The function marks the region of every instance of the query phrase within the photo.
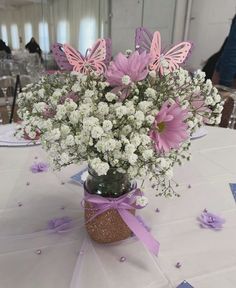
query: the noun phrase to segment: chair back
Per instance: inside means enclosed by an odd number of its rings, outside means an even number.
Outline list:
[[[8,56],[6,52],[6,51],[1,50],[0,53],[0,59],[7,59],[8,57],[6,56]]]
[[[21,87],[24,87],[29,84],[32,83],[32,80],[30,75],[20,75],[20,81]]]
[[[0,77],[0,88],[3,88],[14,87],[15,82],[15,78],[11,76],[4,76]]]
[[[221,121],[219,125],[220,127],[224,127],[225,128],[229,127],[230,121],[234,106],[234,100],[231,96],[227,96],[224,103],[222,113]]]
[[[224,102],[222,113],[221,121],[219,125],[220,127],[229,128],[235,129],[236,119],[236,90],[232,88],[221,85],[215,85],[215,86],[218,90]]]

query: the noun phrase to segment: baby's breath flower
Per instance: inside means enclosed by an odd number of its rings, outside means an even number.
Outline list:
[[[56,169],[73,163],[77,164],[82,161],[86,161],[99,176],[106,175],[110,168],[115,168],[117,172],[126,174],[130,180],[139,177],[143,178],[148,177],[158,185],[160,191],[163,184],[163,195],[169,196],[173,194],[169,184],[173,176],[173,168],[175,164],[180,164],[190,159],[189,149],[191,143],[188,137],[205,122],[211,124],[216,124],[220,122],[223,104],[217,90],[209,80],[205,82],[204,73],[197,71],[192,77],[186,70],[179,68],[170,73],[167,66],[163,68],[166,75],[161,77],[154,71],[148,72],[147,65],[141,59],[146,59],[145,54],[141,55],[136,52],[135,57],[131,59],[132,55],[121,57],[122,61],[139,59],[142,69],[136,82],[136,67],[125,67],[131,74],[123,73],[119,80],[119,85],[116,85],[115,71],[112,75],[114,81],[110,85],[105,75],[90,71],[88,75],[76,72],[45,75],[36,83],[26,86],[18,96],[19,115],[22,119],[22,124],[18,129],[18,136],[22,137],[25,133],[33,138],[37,136],[40,128],[42,146],[48,153],[51,165]],[[168,110],[173,106],[183,113],[181,125],[185,131],[187,139],[167,151],[159,151],[155,147],[156,141],[163,136],[174,116],[174,112],[163,116],[164,111]],[[117,61],[117,68],[123,65]],[[142,68],[146,72],[143,77]]]

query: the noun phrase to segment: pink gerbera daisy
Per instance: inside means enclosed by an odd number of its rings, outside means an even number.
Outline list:
[[[206,106],[205,101],[204,99],[199,97],[199,98],[195,99],[197,98],[192,99],[191,104],[192,107],[195,112],[196,110],[198,114],[202,116],[203,116],[203,122],[206,123],[207,123],[209,119],[208,120],[207,114],[208,116],[211,112],[211,111],[207,105]],[[191,112],[191,108],[189,108],[190,113]]]
[[[154,141],[154,146],[156,151],[161,152],[167,152],[173,148],[179,148],[179,145],[189,137],[189,134],[187,130],[188,126],[184,121],[186,118],[188,113],[186,109],[181,109],[178,103],[170,104],[166,101],[156,116],[149,133],[150,138]]]
[[[113,87],[116,87],[112,90],[115,94],[117,92],[121,92],[121,100],[123,100],[129,95],[130,85],[131,84],[145,79],[148,74],[148,65],[150,60],[150,56],[144,52],[140,54],[136,51],[127,57],[124,54],[120,53],[115,57],[114,61],[111,62],[106,73],[106,78],[108,83]]]

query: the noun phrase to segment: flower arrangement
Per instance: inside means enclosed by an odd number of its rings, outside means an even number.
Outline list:
[[[222,107],[221,97],[208,79],[205,83],[204,72],[198,71],[192,75],[187,71],[179,67],[175,69],[161,69],[165,72],[160,74],[157,70],[151,70],[153,58],[150,53],[136,51],[132,53],[125,54],[119,53],[106,67],[103,73],[98,72],[91,65],[91,69],[68,72],[67,71],[43,76],[38,83],[28,85],[18,97],[19,115],[23,121],[18,134],[22,135],[26,132],[33,139],[39,132],[43,148],[48,152],[51,165],[56,169],[74,163],[86,161],[98,175],[106,175],[111,168],[117,169],[118,173],[126,173],[130,179],[148,177],[158,191],[158,195],[170,196],[177,195],[172,186],[173,168],[175,164],[182,164],[183,160],[190,160],[190,137],[194,131],[205,123],[216,124],[220,122]]]

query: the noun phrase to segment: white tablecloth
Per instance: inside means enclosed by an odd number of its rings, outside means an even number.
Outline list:
[[[195,288],[236,288],[236,205],[228,183],[236,183],[236,131],[220,128],[207,127],[208,133],[205,137],[192,141],[192,161],[175,170],[175,178],[180,185],[177,189],[182,197],[170,199],[157,198],[147,182],[144,190],[149,198],[149,205],[139,213],[150,227],[154,236],[161,243],[159,257],[152,256],[140,242],[135,239],[130,239],[121,243],[112,245],[100,245],[93,243],[89,240],[83,227],[63,234],[49,234],[45,232],[38,232],[46,229],[48,220],[57,217],[68,216],[74,219],[82,219],[83,212],[80,204],[83,194],[82,187],[70,181],[70,177],[80,169],[74,165],[64,169],[60,172],[51,171],[42,173],[34,174],[29,169],[34,162],[47,160],[46,155],[40,146],[30,147],[0,147],[0,288],[67,288],[71,287],[94,288],[99,286],[103,288],[163,288],[176,287],[185,279]],[[216,231],[200,228],[196,219],[205,208],[220,215],[227,220],[222,231]],[[182,264],[181,268],[174,267],[178,261]],[[123,256],[127,258],[123,263],[118,260]],[[154,212],[159,207],[160,213]]]

